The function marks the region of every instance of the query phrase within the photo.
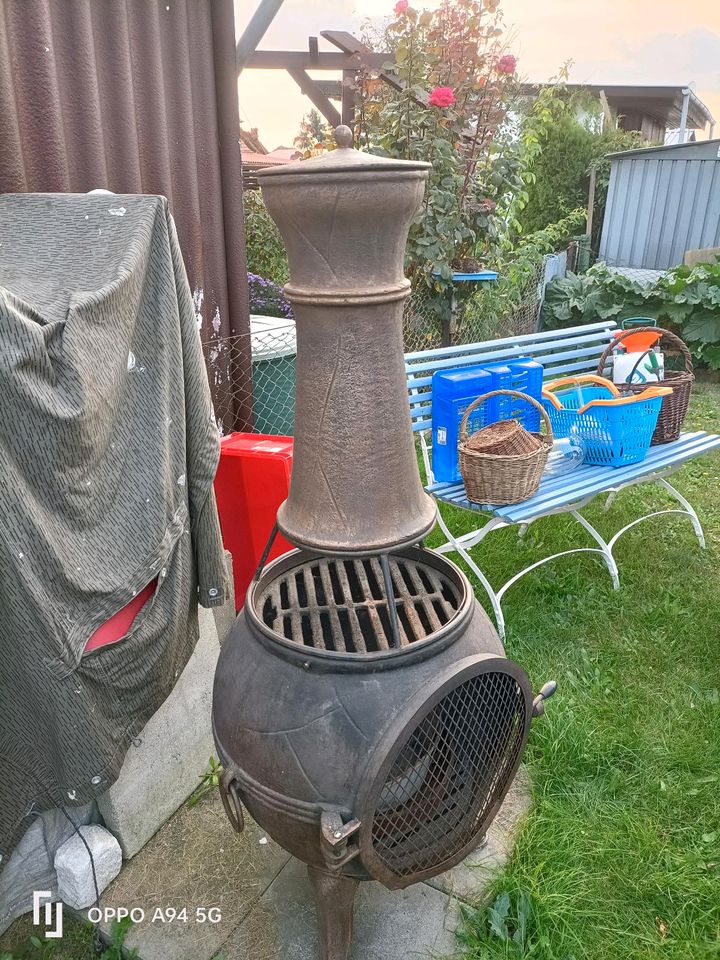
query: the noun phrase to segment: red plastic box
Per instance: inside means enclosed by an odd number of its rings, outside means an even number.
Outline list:
[[[222,439],[219,465],[215,480],[215,489],[224,545],[232,553],[236,610],[243,606],[246,593],[269,537],[280,505],[288,496],[293,454],[293,437],[235,433]],[[294,547],[278,534],[268,559],[273,559]]]

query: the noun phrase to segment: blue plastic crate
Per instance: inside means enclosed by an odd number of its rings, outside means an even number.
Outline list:
[[[432,405],[432,455],[433,473],[436,480],[442,482],[454,482],[460,479],[457,450],[459,435],[459,424],[468,406],[480,395],[494,389],[494,375],[481,365],[458,369],[437,371],[433,374],[432,383],[433,400]],[[473,432],[498,419],[498,399],[494,398],[471,415],[468,429]]]
[[[438,482],[458,482],[461,478],[458,462],[457,449],[460,422],[467,407],[482,394],[501,389],[511,389],[524,392],[540,401],[542,390],[543,366],[536,361],[525,357],[499,363],[487,363],[456,369],[435,371],[432,380],[432,411],[433,431],[432,450],[433,474]],[[528,403],[512,398],[493,398],[474,411],[468,422],[468,430],[470,434],[493,422],[503,419],[517,418],[529,431],[539,431],[540,413]]]
[[[493,389],[509,389],[524,393],[540,402],[542,396],[543,368],[542,364],[530,358],[520,358],[515,360],[485,365],[486,369],[497,373],[497,379]],[[536,408],[522,399],[511,397],[500,397],[498,401],[498,420],[515,419],[530,432],[538,432],[540,428],[540,414]]]

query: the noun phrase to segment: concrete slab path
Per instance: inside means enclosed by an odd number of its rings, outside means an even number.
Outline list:
[[[141,908],[144,918],[133,926],[126,945],[137,950],[139,960],[317,960],[319,954],[315,909],[305,867],[278,847],[248,816],[243,835],[232,833],[216,790],[193,808],[182,807],[132,860],[125,864],[119,877],[102,895],[101,908]],[[353,960],[404,960],[452,957],[456,952],[455,929],[458,918],[458,901],[478,903],[492,874],[505,863],[511,851],[518,822],[530,806],[526,780],[521,771],[488,835],[487,843],[450,872],[402,891],[389,891],[376,882],[361,883],[356,900]]]

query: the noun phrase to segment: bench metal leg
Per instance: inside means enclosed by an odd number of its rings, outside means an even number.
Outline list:
[[[456,538],[452,533],[446,523],[439,508],[438,510],[438,523],[448,539],[446,543],[435,549],[437,553],[457,552],[462,558],[475,575],[485,590],[490,600],[495,617],[499,636],[504,639],[505,635],[505,622],[500,603],[500,596],[496,593],[484,574],[466,550],[476,545],[492,530],[507,526],[507,523],[497,518],[492,519],[481,528]]]
[[[614,590],[619,589],[619,573],[616,562],[612,553],[611,543],[607,543],[591,523],[584,518],[578,511],[572,510],[572,515],[587,531],[599,545],[601,553],[604,559],[611,577]]]
[[[609,542],[608,547],[612,550],[618,539],[626,532],[643,521],[658,516],[668,514],[677,514],[684,515],[689,517],[701,548],[705,548],[706,544],[704,533],[696,511],[685,497],[680,494],[664,477],[654,477],[655,481],[666,489],[675,500],[680,504],[683,509],[674,508],[655,511],[636,519],[616,532]]]
[[[599,547],[576,548],[560,552],[541,559],[524,568],[495,590],[468,551],[479,543],[492,531],[512,525],[498,518],[491,519],[481,528],[456,538],[452,533],[439,510],[438,523],[449,540],[436,550],[441,553],[457,552],[478,579],[490,599],[500,637],[505,639],[505,622],[501,605],[502,599],[507,590],[528,573],[547,563],[560,557],[581,553],[589,553],[600,554],[605,562],[611,577],[614,589],[619,589],[619,574],[610,546],[590,523],[575,510],[569,510],[575,518],[586,529],[597,543]],[[520,527],[523,534],[528,524],[524,524]]]
[[[498,600],[501,600],[506,591],[528,573],[551,561],[564,556],[568,556],[573,554],[588,553],[605,555],[605,551],[597,548],[587,547],[589,548],[575,548],[557,553],[543,558],[526,567],[511,578],[497,591]],[[613,583],[616,590],[619,586],[619,582],[613,578]]]

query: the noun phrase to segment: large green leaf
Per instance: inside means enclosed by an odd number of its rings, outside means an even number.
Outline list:
[[[693,315],[683,328],[683,334],[686,339],[693,341],[700,341],[707,344],[720,342],[720,313],[711,313],[704,310]]]

